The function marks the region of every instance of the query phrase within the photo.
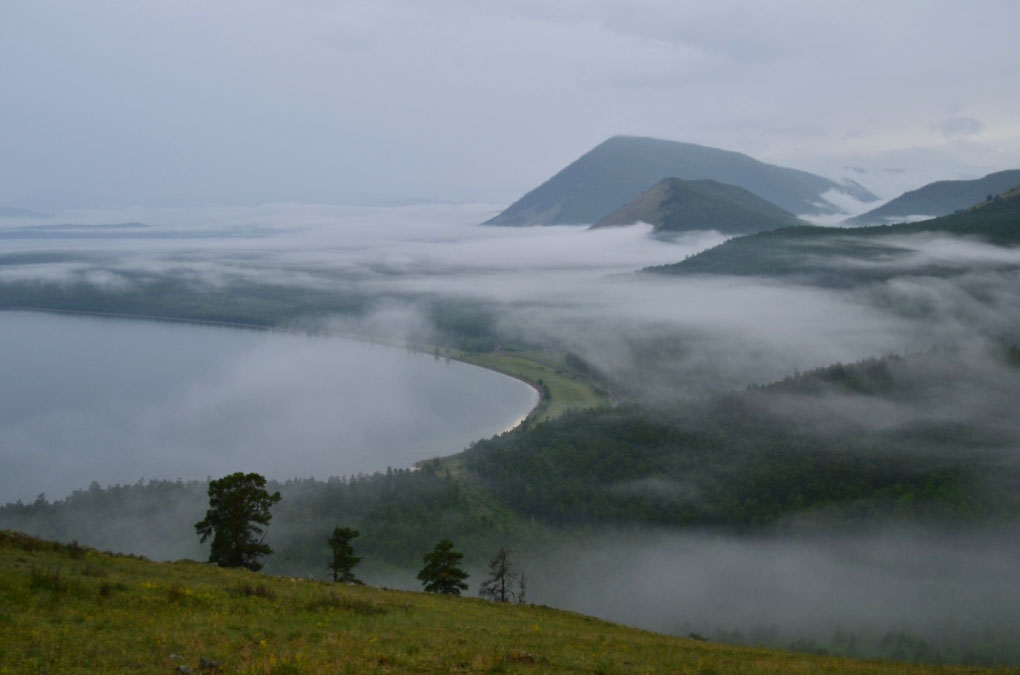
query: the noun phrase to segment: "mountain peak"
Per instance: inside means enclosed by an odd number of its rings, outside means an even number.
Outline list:
[[[593,227],[628,225],[640,221],[653,225],[656,231],[716,230],[724,233],[743,234],[806,224],[791,213],[780,208],[742,188],[709,179],[687,181],[671,177],[661,181],[624,206],[599,221]]]
[[[662,179],[670,177],[686,180],[710,179],[739,187],[791,213],[841,213],[840,208],[827,202],[822,195],[829,190],[841,190],[865,201],[877,199],[869,191],[853,186],[842,186],[828,179],[803,171],[767,164],[742,153],[682,142],[635,136],[613,136],[586,153],[541,185],[529,192],[486,224],[513,225],[593,224],[633,199]]]

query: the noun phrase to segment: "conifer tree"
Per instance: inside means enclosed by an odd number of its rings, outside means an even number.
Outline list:
[[[362,584],[362,582],[353,574],[352,569],[363,559],[355,555],[350,541],[359,536],[359,531],[348,527],[336,527],[328,541],[332,552],[332,557],[329,567],[333,574],[333,582]]]
[[[482,583],[479,589],[479,596],[503,603],[517,602],[523,604],[526,592],[526,582],[523,572],[518,573],[513,570],[511,559],[512,550],[501,546],[489,564],[489,575]]]
[[[194,525],[202,543],[212,536],[209,561],[223,567],[243,567],[257,572],[263,566],[258,558],[272,553],[272,549],[264,543],[265,529],[271,518],[270,507],[282,499],[278,491],[271,494],[265,489],[266,479],[257,473],[238,472],[210,482],[208,489],[209,507],[203,520]]]
[[[469,586],[463,581],[470,576],[459,567],[463,554],[453,550],[453,542],[448,539],[442,539],[433,550],[424,556],[425,565],[416,577],[422,582],[426,592],[445,594],[460,595],[461,590],[466,590]]]

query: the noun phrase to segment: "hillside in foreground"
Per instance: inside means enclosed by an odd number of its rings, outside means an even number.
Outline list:
[[[879,663],[761,649],[733,647],[651,633],[545,607],[494,604],[484,601],[334,584],[225,569],[189,561],[155,563],[135,557],[109,555],[72,544],[56,544],[0,530],[0,627],[0,672],[215,672],[292,674],[349,672],[708,673],[1014,673],[1020,670]]]
[[[635,199],[596,223],[593,228],[628,225],[640,222],[651,224],[656,232],[677,232],[695,230],[714,230],[729,234],[748,234],[786,227],[807,224],[792,214],[742,188],[712,180],[685,181],[675,178],[668,178],[661,181]]]
[[[865,189],[855,185],[840,185],[828,179],[803,171],[764,163],[745,154],[687,143],[640,137],[616,136],[605,141],[529,192],[486,224],[517,226],[526,225],[593,224],[636,197],[663,178],[672,177],[688,180],[709,179],[741,187],[791,213],[841,213],[839,208],[825,200],[824,194],[831,190],[844,191],[864,202],[878,199]]]

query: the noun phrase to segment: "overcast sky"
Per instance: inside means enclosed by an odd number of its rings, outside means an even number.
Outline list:
[[[1020,167],[1019,4],[1014,0],[916,2],[799,0],[686,2],[673,0],[427,0],[334,1],[316,0],[148,0],[144,2],[35,0],[0,2],[0,204],[46,210],[73,207],[247,205],[285,201],[352,204],[439,200],[508,203],[613,134],[647,135],[743,151],[762,160],[857,180],[885,198],[937,178],[975,177],[994,170]]]

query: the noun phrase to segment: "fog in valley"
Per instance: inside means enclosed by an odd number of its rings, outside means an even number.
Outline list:
[[[0,2],[0,529],[162,560],[207,560],[194,526],[209,505],[208,480],[257,471],[280,493],[264,541],[264,573],[327,579],[328,534],[338,527],[359,527],[357,575],[371,586],[421,591],[415,575],[428,548],[448,536],[463,553],[472,596],[487,574],[486,564],[501,546],[528,577],[527,601],[698,640],[766,645],[864,658],[1020,666],[1020,197],[1003,185],[1020,165],[1019,3],[251,0],[248,3]],[[106,618],[69,622],[49,569],[25,575],[25,594],[9,596],[42,612],[61,611],[59,651],[32,633],[24,640],[40,670],[108,652]],[[341,654],[394,670],[438,657],[403,634]],[[242,649],[299,668],[280,652],[336,627],[284,627]],[[497,666],[557,668],[556,658],[526,644],[485,646]],[[582,668],[640,657],[602,639]],[[739,667],[692,646],[699,672]],[[198,613],[208,608],[176,585],[179,610]],[[120,593],[113,577],[84,581]],[[62,639],[89,630],[87,646]]]
[[[520,563],[532,576],[529,590],[534,600],[653,630],[749,644],[774,644],[803,649],[827,649],[858,656],[929,660],[938,652],[944,660],[974,660],[973,653],[993,651],[1006,661],[1018,659],[1016,626],[1020,618],[1020,586],[1015,573],[1020,557],[1015,526],[971,532],[950,532],[890,526],[871,532],[831,533],[823,532],[744,536],[707,532],[680,534],[673,532],[609,535],[560,552],[559,556]]]
[[[644,393],[700,395],[782,378],[794,371],[890,353],[913,352],[974,341],[998,340],[1015,326],[1019,298],[1010,269],[1017,257],[1007,249],[930,235],[896,239],[902,254],[865,263],[871,265],[906,266],[908,273],[884,283],[850,290],[826,289],[768,279],[713,277],[676,278],[633,273],[644,267],[674,262],[724,241],[723,235],[697,231],[669,239],[651,236],[646,226],[592,230],[574,227],[515,228],[477,227],[494,209],[486,205],[377,208],[278,205],[253,209],[129,210],[61,214],[45,223],[6,222],[0,236],[23,227],[31,231],[71,221],[93,225],[85,229],[51,228],[44,239],[23,236],[8,240],[0,263],[0,282],[47,281],[62,285],[82,283],[123,292],[135,283],[168,277],[183,281],[196,291],[220,288],[232,283],[253,282],[349,293],[376,299],[370,312],[355,317],[339,316],[294,328],[354,333],[401,345],[410,335],[426,335],[430,327],[421,302],[439,297],[475,302],[497,321],[500,332],[526,340],[550,342],[578,354],[612,378],[635,372],[634,352],[653,346],[665,353],[650,381],[639,386]],[[960,273],[948,279],[909,275],[910,267],[957,265]],[[145,226],[118,229],[98,226],[135,221]]]
[[[656,238],[645,225],[589,231],[579,227],[503,228],[476,225],[493,212],[489,205],[362,208],[280,205],[253,209],[137,210],[61,214],[43,222],[5,221],[0,283],[95,287],[122,293],[158,277],[182,280],[197,293],[241,282],[347,292],[374,300],[368,312],[295,321],[288,334],[39,315],[5,315],[6,352],[27,340],[12,334],[11,316],[32,318],[33,346],[46,364],[5,358],[7,389],[3,403],[5,464],[4,494],[27,500],[43,490],[55,496],[97,480],[102,485],[154,477],[203,478],[182,468],[189,453],[203,453],[209,476],[237,469],[263,470],[271,478],[350,474],[457,452],[473,439],[498,431],[507,409],[530,407],[532,393],[519,382],[430,355],[361,343],[349,354],[330,334],[403,345],[432,335],[427,304],[439,298],[468,304],[494,317],[499,334],[577,354],[606,379],[619,397],[669,410],[825,365],[887,355],[908,356],[891,364],[897,387],[879,398],[840,390],[778,392],[761,401],[771,415],[825,436],[912,428],[919,424],[969,425],[981,429],[985,480],[997,481],[996,467],[1016,468],[1019,374],[996,351],[1016,333],[1020,304],[1016,251],[934,234],[897,238],[891,254],[865,263],[906,269],[892,280],[839,289],[750,277],[679,277],[636,272],[645,266],[675,262],[725,240],[714,231]],[[520,562],[531,578],[530,600],[662,631],[731,640],[817,647],[853,640],[862,656],[891,634],[950,649],[959,659],[971,644],[1015,645],[1018,600],[1016,526],[1011,520],[970,532],[892,525],[835,533],[813,526],[809,515],[753,536],[706,532],[595,530],[564,545],[522,551]],[[96,543],[163,559],[202,555],[193,539],[145,541],[146,520],[123,514],[123,540]],[[481,398],[462,379],[437,376],[461,369],[509,383],[509,399]],[[201,488],[194,489],[198,503],[177,504],[160,518],[182,519],[184,533],[200,508]],[[413,575],[376,570],[368,582],[414,589]],[[80,483],[48,482],[40,466],[53,461]],[[87,419],[63,402],[87,400],[107,416]],[[59,348],[65,321],[83,336],[73,351]],[[678,488],[653,482],[617,487],[651,492]],[[956,272],[936,279],[923,274],[933,262]],[[111,380],[123,389],[108,396],[89,387]],[[451,416],[433,405],[437,393],[461,413]],[[400,418],[408,429],[395,431],[389,420]],[[132,463],[143,447],[147,464]],[[42,476],[40,488],[23,476]]]

